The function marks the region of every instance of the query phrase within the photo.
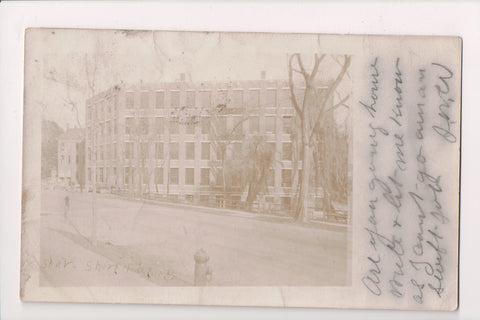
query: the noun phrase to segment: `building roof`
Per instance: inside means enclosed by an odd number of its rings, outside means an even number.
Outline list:
[[[83,128],[77,128],[73,129],[70,129],[65,132],[59,136],[58,140],[63,140],[80,141],[84,139],[85,132]]]

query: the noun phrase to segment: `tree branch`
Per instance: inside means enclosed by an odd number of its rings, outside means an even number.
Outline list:
[[[318,115],[314,123],[313,129],[310,135],[310,137],[309,141],[311,141],[311,138],[315,132],[319,129],[320,125],[320,120],[323,115],[325,107],[325,106],[331,95],[335,90],[343,78],[350,65],[351,57],[346,55],[344,56],[345,58],[344,63],[341,70],[334,81],[333,82],[328,88],[327,93],[320,107],[320,110]]]
[[[342,105],[346,106],[347,107],[349,106],[345,105],[345,102],[349,99],[350,95],[348,95],[339,102],[324,112],[326,113],[334,110],[338,107]]]
[[[292,62],[295,55],[291,55],[289,59],[289,85],[291,96],[291,98],[294,108],[301,119],[303,119],[303,110],[300,110],[294,91],[293,77],[292,70],[293,72],[293,67]]]
[[[295,55],[297,59],[297,62],[301,70],[301,72],[304,78],[306,85],[308,85],[309,76],[306,70],[303,65],[303,63],[301,57],[299,53],[296,53]]]
[[[322,60],[324,59],[325,55],[326,54],[322,54],[319,58],[317,53],[316,55],[315,53],[315,61],[314,66],[312,72],[309,77],[309,83],[311,83],[315,78],[318,71],[319,66]]]

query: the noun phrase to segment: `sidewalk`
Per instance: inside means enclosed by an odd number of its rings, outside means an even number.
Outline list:
[[[99,194],[99,195],[110,198],[115,198],[123,200],[158,205],[165,207],[177,208],[194,209],[200,212],[206,213],[232,216],[236,217],[281,223],[294,223],[299,226],[310,227],[332,227],[351,230],[351,226],[350,224],[325,221],[318,219],[311,219],[308,223],[298,222],[294,222],[292,216],[284,216],[269,214],[251,212],[226,208],[220,208],[203,206],[191,204],[170,202],[150,199],[129,198],[113,194]]]
[[[74,228],[67,221],[63,226],[59,219],[63,219],[63,214],[59,214],[55,217],[50,215],[50,219],[55,218],[57,223],[52,223],[53,227],[42,227],[41,232],[40,271],[40,286],[47,286],[56,287],[67,286],[71,287],[80,286],[109,286],[121,284],[123,285],[142,286],[154,285],[154,282],[150,281],[139,272],[132,267],[130,268],[124,263],[119,262],[118,259],[112,259],[112,254],[107,254],[103,243],[97,246],[93,246],[88,239],[76,232]]]

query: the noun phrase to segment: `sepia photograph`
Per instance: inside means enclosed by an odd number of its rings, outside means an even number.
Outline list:
[[[414,310],[455,310],[458,306],[459,186],[462,38],[451,36],[400,36],[98,29],[32,28],[25,30],[20,298],[25,301],[296,307],[361,308]]]
[[[287,51],[277,47],[279,36],[265,34],[51,29],[27,29],[27,56],[34,61],[26,70],[27,80],[35,81],[35,85],[26,87],[26,96],[41,112],[41,143],[40,286],[350,286],[351,192],[352,177],[350,112],[351,96],[351,55],[340,52],[320,54],[314,48],[309,52]]]

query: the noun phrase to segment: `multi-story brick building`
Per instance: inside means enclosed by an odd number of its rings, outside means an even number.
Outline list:
[[[85,133],[84,129],[78,128],[73,129],[68,129],[58,137],[58,164],[57,175],[60,183],[64,184],[66,186],[77,186],[83,189],[85,176]]]
[[[259,203],[268,203],[268,207],[289,209],[294,195],[297,191],[294,187],[301,165],[292,137],[295,118],[287,80],[266,80],[263,72],[261,80],[218,82],[186,82],[183,76],[181,81],[155,84],[119,85],[86,100],[86,181],[91,190],[96,179],[96,188],[133,194],[149,194],[176,200],[236,206],[247,198],[247,190],[237,169],[225,174],[226,167],[239,169],[244,162],[249,137],[260,136],[262,145],[267,146],[273,151],[273,158],[269,165],[268,174],[262,182],[266,186],[258,193]],[[303,89],[299,88],[299,96],[303,97]]]

